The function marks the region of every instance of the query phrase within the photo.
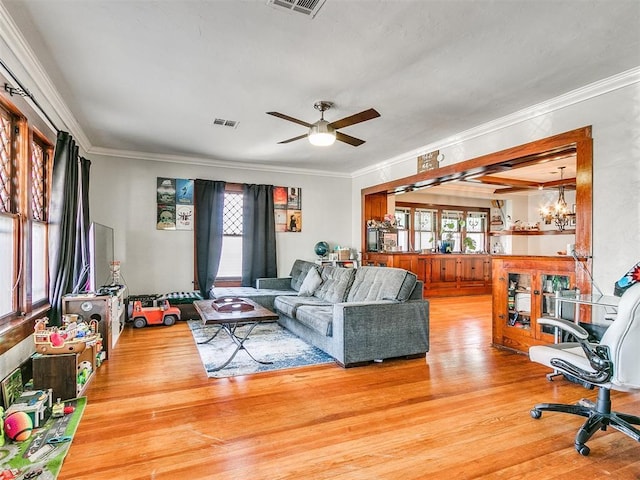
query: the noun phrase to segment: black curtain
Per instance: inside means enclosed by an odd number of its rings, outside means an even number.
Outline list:
[[[51,305],[49,320],[52,325],[60,325],[62,299],[63,295],[77,291],[85,285],[88,272],[88,251],[89,211],[88,193],[90,161],[79,157],[77,145],[69,133],[59,131],[54,154],[49,214],[49,297]]]
[[[89,203],[89,180],[91,161],[81,156],[78,161],[79,171],[79,182],[78,201],[76,245],[74,261],[74,285],[72,293],[76,293],[87,290],[89,277],[89,232],[90,226]]]
[[[273,192],[273,185],[260,185],[244,184],[243,189],[243,229],[242,286],[255,286],[256,278],[268,278],[277,276],[276,243]]]
[[[208,298],[210,289],[213,285],[218,271],[221,255],[223,236],[223,221],[225,182],[196,179],[194,187],[195,233],[195,254],[196,270],[198,287],[203,298]]]

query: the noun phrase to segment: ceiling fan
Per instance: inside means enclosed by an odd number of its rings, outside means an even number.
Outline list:
[[[267,114],[302,125],[310,129],[308,132],[302,135],[285,140],[277,143],[283,144],[292,142],[307,137],[312,144],[318,146],[328,146],[333,144],[336,139],[356,147],[365,143],[365,141],[345,134],[336,130],[379,117],[380,115],[376,110],[372,108],[330,123],[324,119],[324,112],[333,106],[332,102],[323,101],[319,101],[314,104],[314,108],[321,112],[321,119],[312,124],[306,122],[278,112],[266,112]]]

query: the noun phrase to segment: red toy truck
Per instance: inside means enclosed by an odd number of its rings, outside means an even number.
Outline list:
[[[161,306],[147,307],[142,307],[141,301],[135,300],[133,306],[132,317],[134,327],[141,328],[150,325],[163,325],[170,326],[176,323],[176,321],[180,319],[181,311],[176,307],[172,307],[167,300],[164,300]]]

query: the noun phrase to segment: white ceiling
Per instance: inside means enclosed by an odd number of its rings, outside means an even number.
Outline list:
[[[600,0],[545,1],[327,0],[315,18],[270,7],[265,0],[83,0],[1,0],[87,138],[89,151],[108,153],[134,152],[216,163],[247,164],[265,168],[314,170],[335,174],[348,174],[640,65],[640,1]],[[374,107],[382,117],[343,129],[345,133],[367,141],[359,148],[338,142],[330,147],[313,147],[304,139],[281,146],[277,142],[306,133],[302,126],[265,114],[273,110],[312,123],[320,117],[313,105],[316,100],[329,100],[336,106],[325,115],[329,122]],[[240,122],[236,129],[211,125],[215,117]]]

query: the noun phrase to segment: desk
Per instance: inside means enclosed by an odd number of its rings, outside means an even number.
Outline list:
[[[224,312],[216,310],[212,305],[212,300],[203,300],[194,302],[194,307],[201,317],[204,325],[211,324],[217,325],[220,327],[212,337],[200,343],[208,343],[214,339],[222,330],[226,333],[236,345],[235,349],[227,360],[220,365],[210,370],[211,372],[220,370],[227,366],[241,349],[245,351],[256,363],[269,364],[273,362],[265,362],[258,360],[244,347],[244,343],[257,325],[262,322],[277,320],[279,318],[277,314],[258,304],[249,299],[243,298],[242,302],[253,306],[252,310],[244,311]],[[243,336],[236,335],[237,327],[241,325],[249,325]]]
[[[597,294],[585,294],[565,292],[561,295],[560,292],[556,292],[556,316],[559,317],[559,305],[562,303],[566,303],[573,304],[577,307],[584,305],[607,308],[611,309],[613,314],[617,313],[617,309],[620,301],[620,297]],[[575,313],[574,322],[579,325],[579,308],[575,308]]]

